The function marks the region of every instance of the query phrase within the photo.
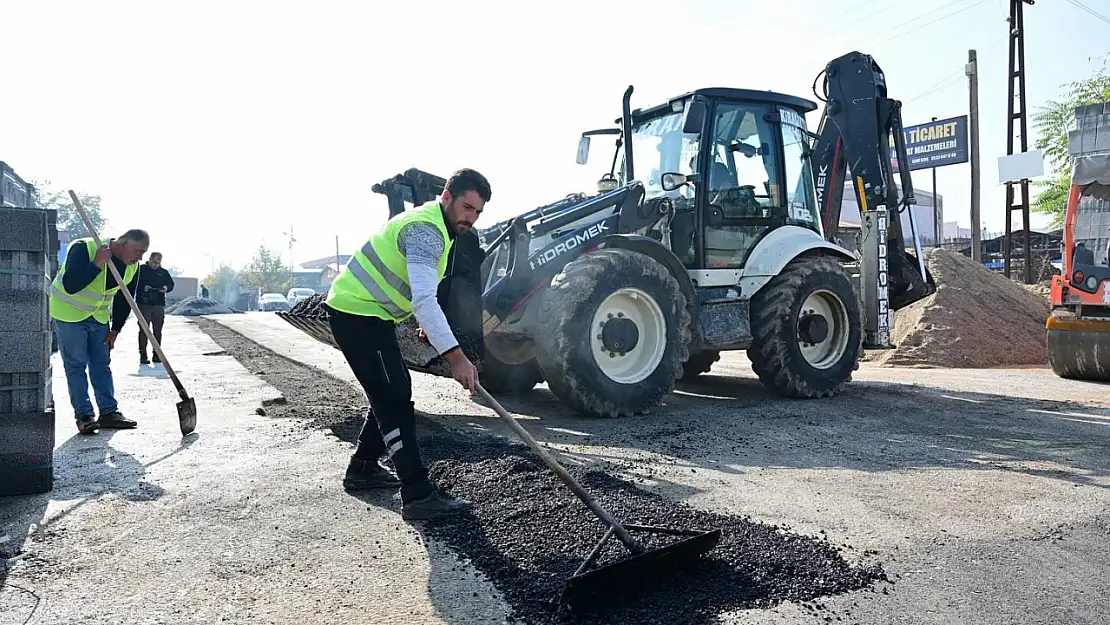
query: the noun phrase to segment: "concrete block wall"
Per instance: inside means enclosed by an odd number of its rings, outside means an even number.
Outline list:
[[[1110,102],[1092,105],[1076,107],[1074,111],[1075,115],[1076,127],[1068,133],[1068,148],[1071,155],[1080,155],[1106,151],[1110,151]]]
[[[0,332],[21,331],[50,331],[47,289],[50,281],[47,255],[41,252],[0,251]]]
[[[0,374],[0,414],[25,413],[36,413],[52,410],[54,406],[52,391],[52,368],[48,367],[43,373],[16,373]]]
[[[58,239],[55,212],[40,209],[0,207],[0,496],[6,496],[48,492],[53,486],[53,450],[55,436],[51,358],[53,337],[49,314],[48,286],[56,272]]]
[[[54,481],[53,468],[53,452],[55,436],[55,416],[53,410],[49,411],[0,414],[0,497],[44,493],[52,490]]]

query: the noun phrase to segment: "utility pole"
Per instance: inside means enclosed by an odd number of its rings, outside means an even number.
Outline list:
[[[336,263],[337,277],[339,272],[340,272],[342,268],[340,264],[340,255],[339,238],[336,234]]]
[[[971,222],[971,257],[974,262],[981,263],[980,205],[980,178],[978,108],[978,88],[977,55],[976,50],[972,49],[968,51],[968,62],[965,68],[965,73],[969,78],[969,93],[970,101],[969,109],[971,188],[970,216]]]
[[[934,228],[934,247],[940,247],[940,233],[941,229],[940,220],[940,214],[938,209],[936,167],[931,168],[932,178],[932,196]],[[933,116],[930,121],[937,122],[937,117]]]
[[[1023,4],[1033,4],[1035,0],[1010,0],[1009,25],[1008,112],[1007,155],[1014,155],[1015,121],[1019,122],[1020,138],[1020,153],[1028,151],[1023,14]],[[1013,242],[1012,231],[1013,211],[1021,210],[1024,235],[1023,248],[1024,280],[1026,284],[1032,284],[1032,274],[1029,201],[1029,179],[1022,179],[1020,183],[1021,199],[1020,204],[1014,205],[1013,182],[1006,182],[1005,237],[1004,250],[1004,273],[1007,278],[1011,276],[1010,265]],[[1015,112],[1015,79],[1017,83],[1016,89],[1019,100],[1019,110]]]
[[[293,256],[293,249],[296,239],[293,233],[293,227],[292,223],[288,231],[289,232],[282,233],[288,237],[288,245],[290,260],[290,287],[295,286],[295,266]]]

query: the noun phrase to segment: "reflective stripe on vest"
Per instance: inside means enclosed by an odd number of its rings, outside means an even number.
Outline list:
[[[406,211],[391,219],[352,256],[341,273],[332,283],[326,302],[331,307],[351,314],[380,317],[387,320],[402,321],[412,314],[412,292],[407,280],[407,269],[399,249],[399,236],[407,225],[418,222],[431,224],[440,232],[444,241],[444,249],[438,262],[437,273],[440,280],[444,277],[452,242],[443,219],[442,208],[437,200]]]
[[[50,286],[50,314],[53,319],[66,322],[79,322],[91,317],[102,323],[108,323],[114,297],[119,288],[107,265],[103,267],[97,277],[85,288],[75,294],[65,293],[63,283],[65,268],[64,262]],[[68,253],[80,253],[78,244],[83,244],[91,260],[95,258],[97,250],[95,240],[90,237],[85,237],[72,242]],[[130,283],[138,269],[138,262],[126,266],[123,276],[125,283]],[[109,288],[104,288],[109,284],[113,285]]]

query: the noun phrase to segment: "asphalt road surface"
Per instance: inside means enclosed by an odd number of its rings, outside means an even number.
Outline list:
[[[704,378],[685,385],[654,413],[617,421],[576,417],[542,386],[527,394],[499,398],[538,439],[563,450],[570,461],[610,463],[615,474],[642,477],[641,486],[703,509],[740,514],[874,552],[898,584],[889,594],[845,595],[828,600],[829,607],[851,609],[853,623],[1103,623],[1110,585],[1110,386],[1061,380],[1044,369],[953,370],[862,367],[850,388],[840,397],[816,401],[783,400],[767,394],[740,354],[729,354]],[[490,410],[477,404],[451,380],[414,374],[415,402],[422,413],[452,428],[492,431],[512,436]],[[351,376],[336,351],[284,326],[277,317],[236,316],[213,317],[261,344],[349,380]],[[784,608],[731,615],[734,623],[819,623],[807,610]]]
[[[579,418],[543,388],[500,400],[534,436],[557,450],[568,465],[598,466],[645,489],[709,512],[746,516],[843,546],[843,558],[877,561],[895,583],[822,598],[823,610],[792,602],[724,614],[722,623],[780,624],[825,623],[1104,623],[1110,591],[1110,386],[1059,380],[1043,369],[969,371],[862,367],[850,388],[837,398],[808,402],[777,399],[763,390],[741,357],[729,356],[650,414],[614,421]],[[0,502],[0,554],[18,557],[0,576],[0,623],[130,623],[502,623],[507,612],[501,589],[456,552],[401,521],[394,501],[369,503],[338,488],[350,446],[308,420],[281,417],[279,392],[262,378],[286,365],[270,355],[244,366],[186,319],[166,319],[167,351],[202,412],[197,433],[184,440],[176,430],[173,386],[157,368],[138,367],[133,337],[123,336],[114,358],[123,411],[143,423],[139,430],[74,438],[60,364],[55,362],[55,398],[59,406],[55,492]],[[340,355],[267,313],[210,317],[279,354],[349,382],[353,379]],[[510,435],[491,410],[474,401],[451,380],[413,374],[417,407],[431,422],[460,433],[478,432]],[[350,421],[359,406],[340,409]]]

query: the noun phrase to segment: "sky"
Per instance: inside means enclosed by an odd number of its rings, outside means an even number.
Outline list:
[[[263,243],[295,263],[337,253],[348,254],[387,219],[386,198],[370,191],[373,184],[413,166],[445,177],[460,167],[475,167],[490,179],[493,192],[480,228],[578,191],[592,191],[605,159],[593,157],[585,167],[573,162],[581,131],[613,125],[625,87],[635,85],[632,108],[646,107],[694,88],[720,86],[768,89],[813,99],[812,82],[828,61],[854,49],[873,55],[886,74],[889,96],[902,100],[905,126],[968,113],[968,89],[964,69],[969,48],[978,50],[982,188],[981,208],[984,233],[1003,230],[1005,192],[997,182],[997,158],[1006,152],[1007,0],[788,0],[582,1],[502,4],[500,0],[376,2],[65,2],[46,0],[0,0],[4,32],[4,97],[0,99],[0,158],[27,180],[101,196],[109,237],[131,227],[147,228],[165,263],[201,279],[221,263],[244,265]],[[1110,25],[1066,0],[1041,0],[1025,8],[1027,93],[1030,110],[1062,94],[1062,84],[1094,74],[1109,49]],[[937,169],[938,191],[944,198],[945,220],[969,226],[970,166],[962,163]],[[930,170],[914,171],[915,188],[931,189]],[[1075,0],[1109,17],[1107,0]],[[608,141],[594,141],[597,153],[610,150]],[[1033,215],[1033,228],[1046,226],[1046,218]],[[819,110],[806,119],[814,131]]]

